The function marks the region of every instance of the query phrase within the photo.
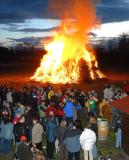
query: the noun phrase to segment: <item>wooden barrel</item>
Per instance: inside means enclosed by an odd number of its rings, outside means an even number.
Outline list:
[[[102,120],[100,121],[99,121],[97,125],[98,125],[98,140],[104,141],[107,140],[109,130],[108,125],[108,121],[106,120]]]

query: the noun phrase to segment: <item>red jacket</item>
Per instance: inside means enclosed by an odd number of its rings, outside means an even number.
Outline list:
[[[57,116],[64,116],[64,111],[59,107],[57,107],[56,111],[57,109]]]

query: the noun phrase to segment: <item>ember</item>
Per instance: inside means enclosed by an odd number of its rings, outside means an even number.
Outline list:
[[[88,32],[92,29],[98,25],[96,24],[98,24],[96,19],[95,8],[91,0],[85,1],[87,0],[71,0],[70,2],[67,0],[65,5],[64,14],[58,31],[54,31],[53,33],[53,37],[50,42],[45,42],[45,49],[47,50],[47,54],[42,57],[40,66],[37,69],[34,75],[34,76],[30,78],[36,81],[55,83],[76,83],[79,81],[80,75],[80,60],[84,60],[88,68],[89,75],[92,80],[94,80],[97,78],[103,78],[104,76],[101,72],[98,67],[98,64],[95,55],[92,50],[90,53],[86,47],[87,42],[88,44]],[[62,4],[61,3],[62,0],[60,0],[58,7],[61,8]],[[58,0],[54,0],[56,5],[59,0]]]

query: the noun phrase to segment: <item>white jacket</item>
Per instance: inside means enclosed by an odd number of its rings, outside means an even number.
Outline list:
[[[93,146],[96,141],[96,133],[95,135],[94,131],[90,130],[92,129],[85,128],[80,137],[80,143],[83,150],[89,151],[93,149]]]

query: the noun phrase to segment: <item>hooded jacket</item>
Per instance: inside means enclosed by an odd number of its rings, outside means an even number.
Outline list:
[[[94,131],[90,130],[92,129],[85,128],[80,137],[80,143],[83,150],[89,151],[93,149],[93,146],[96,141],[96,133],[95,135]]]
[[[68,152],[74,153],[80,151],[81,147],[80,145],[79,138],[81,134],[81,130],[77,129],[68,129],[68,132],[67,130],[64,136],[64,141],[63,142]]]

